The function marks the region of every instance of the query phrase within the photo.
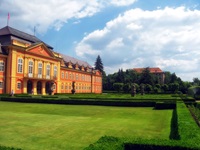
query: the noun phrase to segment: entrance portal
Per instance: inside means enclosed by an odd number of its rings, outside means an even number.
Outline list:
[[[27,83],[27,92],[28,94],[32,94],[33,84],[31,80],[28,80]]]
[[[41,81],[38,81],[37,84],[37,94],[42,94],[42,85]]]
[[[46,94],[50,94],[51,90],[51,82],[46,82],[45,88]]]

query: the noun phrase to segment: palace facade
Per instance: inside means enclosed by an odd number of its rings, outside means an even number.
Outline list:
[[[90,64],[84,61],[59,53],[55,52],[51,46],[45,43],[36,37],[8,26],[0,29],[0,94],[5,93],[11,93],[12,91],[16,94],[24,93],[28,93],[36,95],[39,94],[45,95],[51,93],[70,93],[74,89],[76,93],[102,93],[102,76],[100,71],[93,69]]]

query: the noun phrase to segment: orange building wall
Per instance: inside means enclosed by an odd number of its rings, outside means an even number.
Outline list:
[[[10,48],[9,56],[3,56],[5,55],[0,56],[0,61],[5,61],[5,71],[3,72],[0,71],[0,81],[4,81],[4,87],[1,89],[0,87],[0,93],[11,93],[12,89],[16,94],[27,93],[27,85],[29,79],[33,84],[33,94],[37,94],[37,84],[40,80],[42,83],[42,94],[45,95],[45,84],[48,80],[34,78],[38,73],[38,62],[42,62],[43,66],[42,75],[45,76],[46,74],[46,68],[47,64],[50,64],[50,76],[52,77],[54,74],[54,66],[57,66],[57,77],[54,81],[54,87],[53,93],[71,93],[72,87],[72,83],[75,82],[75,87],[76,93],[102,93],[102,82],[101,75],[97,70],[95,74],[84,70],[84,66],[80,71],[77,65],[75,69],[71,68],[65,68],[61,67],[61,60],[52,56],[53,54],[44,46],[40,45],[32,48],[29,48],[26,52],[26,48],[22,48],[16,49],[16,47]],[[33,77],[28,76],[28,62],[33,60]],[[18,58],[22,58],[23,62],[23,68],[22,73],[18,73]]]

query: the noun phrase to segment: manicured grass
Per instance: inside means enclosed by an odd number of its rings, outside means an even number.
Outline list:
[[[172,114],[172,110],[153,110],[153,108],[145,108],[115,107],[93,106],[56,105],[44,104],[30,104],[22,103],[0,102],[0,145],[19,148],[32,150],[39,149],[46,149],[51,150],[58,149],[62,150],[69,149],[81,149],[96,141],[101,137],[105,135],[111,136],[149,139],[153,138],[162,139],[169,139],[170,127],[170,122]]]

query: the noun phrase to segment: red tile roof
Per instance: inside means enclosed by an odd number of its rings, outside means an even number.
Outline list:
[[[163,73],[163,72],[160,68],[156,67],[154,68],[148,68],[151,74],[152,73]],[[134,68],[132,69],[138,73],[142,73],[144,69],[145,70],[147,68]]]

